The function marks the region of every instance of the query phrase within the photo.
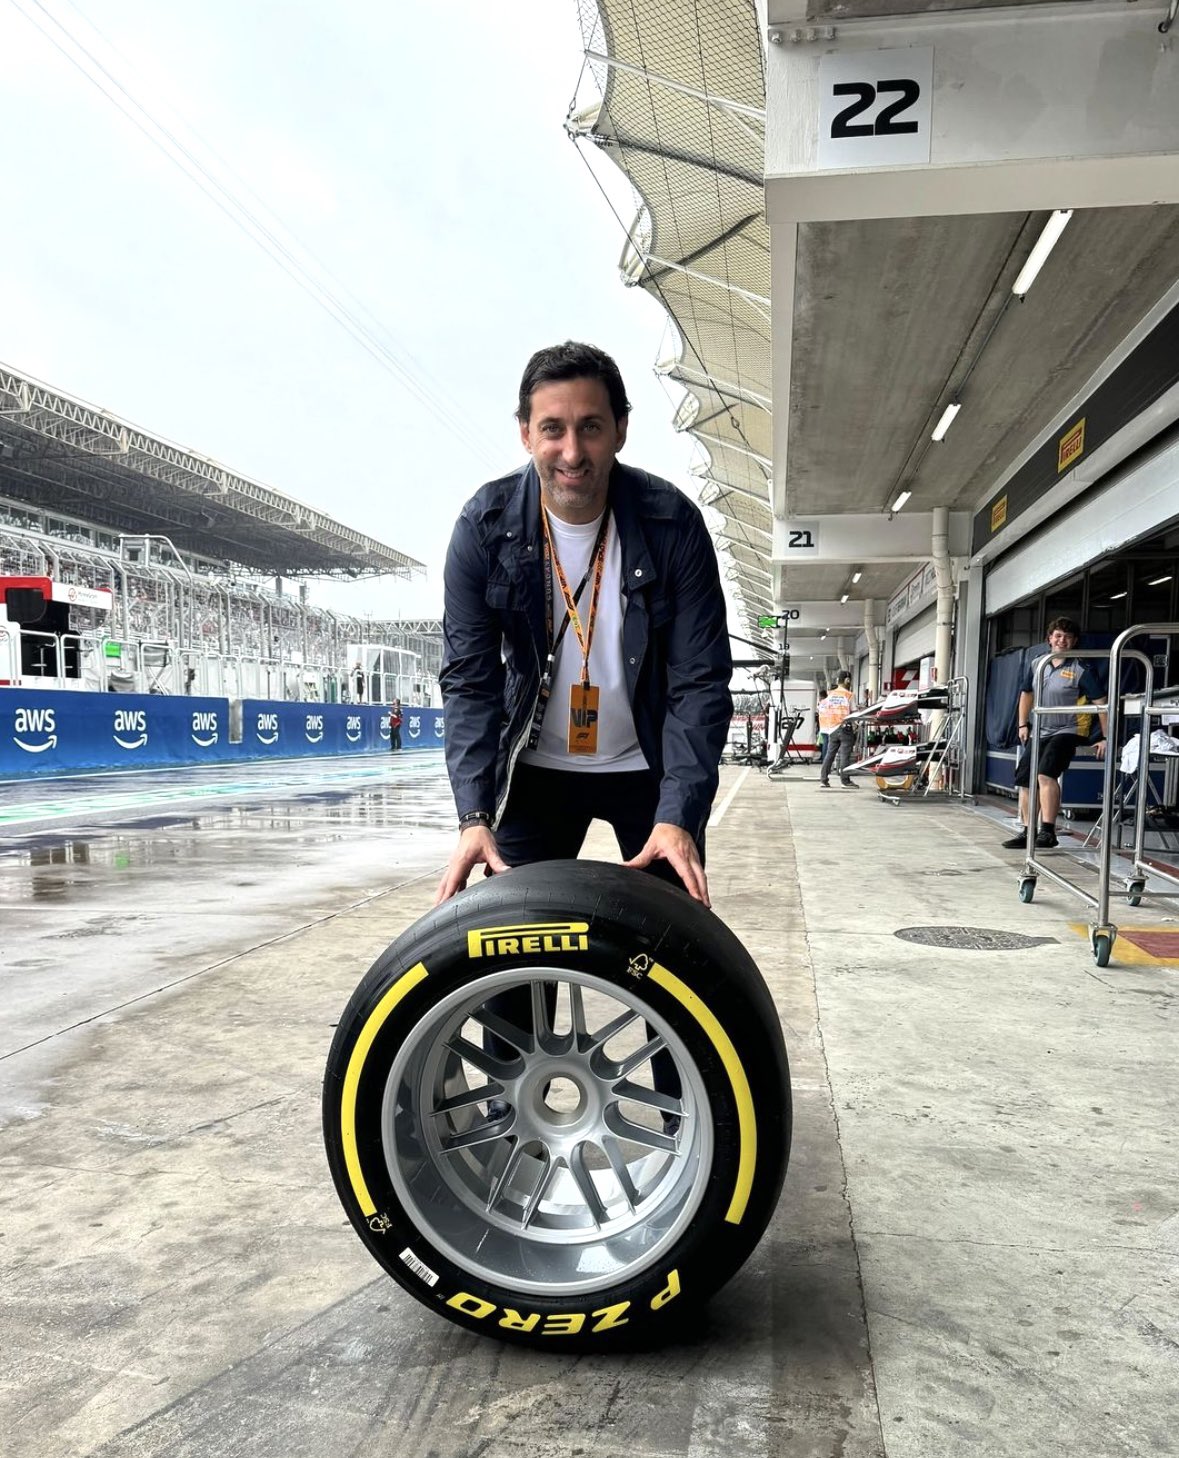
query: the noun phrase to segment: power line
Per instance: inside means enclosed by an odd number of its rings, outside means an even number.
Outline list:
[[[16,10],[201,191],[329,315],[421,405],[444,424],[452,437],[477,457],[494,462],[493,448],[462,424],[462,411],[445,397],[440,397],[399,359],[393,349],[357,316],[331,288],[319,281],[273,230],[207,169],[203,162],[116,77],[57,16],[39,0],[10,0]],[[116,95],[25,8],[25,3],[33,5],[120,94]],[[300,249],[323,274],[338,284],[327,268],[287,228],[283,228]],[[382,325],[365,309],[376,328],[388,333]],[[216,158],[216,152],[202,141],[207,151]],[[425,371],[417,361],[412,361],[423,376]],[[217,160],[234,176],[219,156]]]

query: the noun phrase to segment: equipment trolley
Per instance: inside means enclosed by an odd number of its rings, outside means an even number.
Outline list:
[[[1090,945],[1096,966],[1107,967],[1119,929],[1110,921],[1110,888],[1115,818],[1115,786],[1119,746],[1126,710],[1120,687],[1123,663],[1134,661],[1143,665],[1145,681],[1141,697],[1134,695],[1141,717],[1133,854],[1123,893],[1130,907],[1140,905],[1149,875],[1179,887],[1179,878],[1144,862],[1145,821],[1150,767],[1150,734],[1153,720],[1174,711],[1174,704],[1154,705],[1154,664],[1144,652],[1126,646],[1134,637],[1179,637],[1179,624],[1136,624],[1122,631],[1109,650],[1069,650],[1067,659],[1109,659],[1109,686],[1106,705],[1080,706],[1081,710],[1107,714],[1107,724],[1100,843],[1098,850],[1097,891],[1094,895],[1036,857],[1035,841],[1039,818],[1038,772],[1041,746],[1041,726],[1046,715],[1077,715],[1078,706],[1052,708],[1040,703],[1045,672],[1053,655],[1045,655],[1035,666],[1033,678],[1026,857],[1019,884],[1020,900],[1032,902],[1038,877],[1042,875],[1081,898],[1096,912],[1089,926]],[[1178,892],[1151,893],[1160,898],[1179,896]]]

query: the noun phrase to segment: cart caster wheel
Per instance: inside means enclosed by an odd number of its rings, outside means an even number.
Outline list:
[[[1109,965],[1112,948],[1112,939],[1107,933],[1096,933],[1092,940],[1092,947],[1095,964],[1099,967],[1103,968]]]
[[[1036,882],[1035,878],[1028,877],[1021,879],[1019,887],[1019,895],[1022,902],[1029,903],[1033,900],[1036,887]]]
[[[1134,881],[1129,884],[1126,889],[1126,896],[1127,904],[1131,907],[1136,907],[1140,905],[1145,888],[1145,883],[1142,881]]]

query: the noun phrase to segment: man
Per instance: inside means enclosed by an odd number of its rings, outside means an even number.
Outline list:
[[[1040,749],[1037,775],[1040,824],[1035,840],[1037,849],[1057,847],[1056,824],[1061,795],[1060,778],[1071,763],[1082,734],[1081,716],[1048,713],[1040,718]],[[1080,639],[1080,626],[1068,617],[1058,617],[1048,624],[1047,637],[1051,660],[1041,679],[1041,706],[1051,708],[1073,707],[1081,703],[1104,704],[1106,700],[1083,661],[1066,657]],[[1028,669],[1021,684],[1017,713],[1018,735],[1021,748],[1013,777],[1019,789],[1019,816],[1025,827],[1028,820],[1031,722],[1036,668],[1044,659],[1040,658]],[[1094,748],[1099,760],[1106,754],[1107,717],[1100,713],[1101,738]],[[1026,830],[1002,842],[1006,849],[1023,849],[1026,845]]]
[[[577,856],[593,817],[611,823],[626,865],[652,870],[708,906],[703,840],[732,711],[726,612],[713,545],[697,508],[672,485],[616,460],[626,438],[630,405],[615,361],[593,346],[571,342],[538,351],[527,364],[520,386],[516,419],[531,463],[481,488],[465,507],[454,530],[445,567],[444,658],[440,679],[445,703],[447,764],[459,818],[460,838],[437,891],[437,903],[462,890],[477,864],[496,874],[519,864]]]
[[[837,758],[841,785],[846,788],[859,788],[847,773],[854,743],[855,733],[853,726],[845,722],[855,706],[851,688],[852,680],[849,672],[839,674],[836,686],[821,701],[818,708],[820,726],[827,740],[820,771],[820,786],[830,788],[830,771]]]

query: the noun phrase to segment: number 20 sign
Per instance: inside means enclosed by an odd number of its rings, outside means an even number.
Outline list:
[[[930,160],[933,47],[831,53],[819,59],[820,104],[818,163],[820,170],[925,163]]]

